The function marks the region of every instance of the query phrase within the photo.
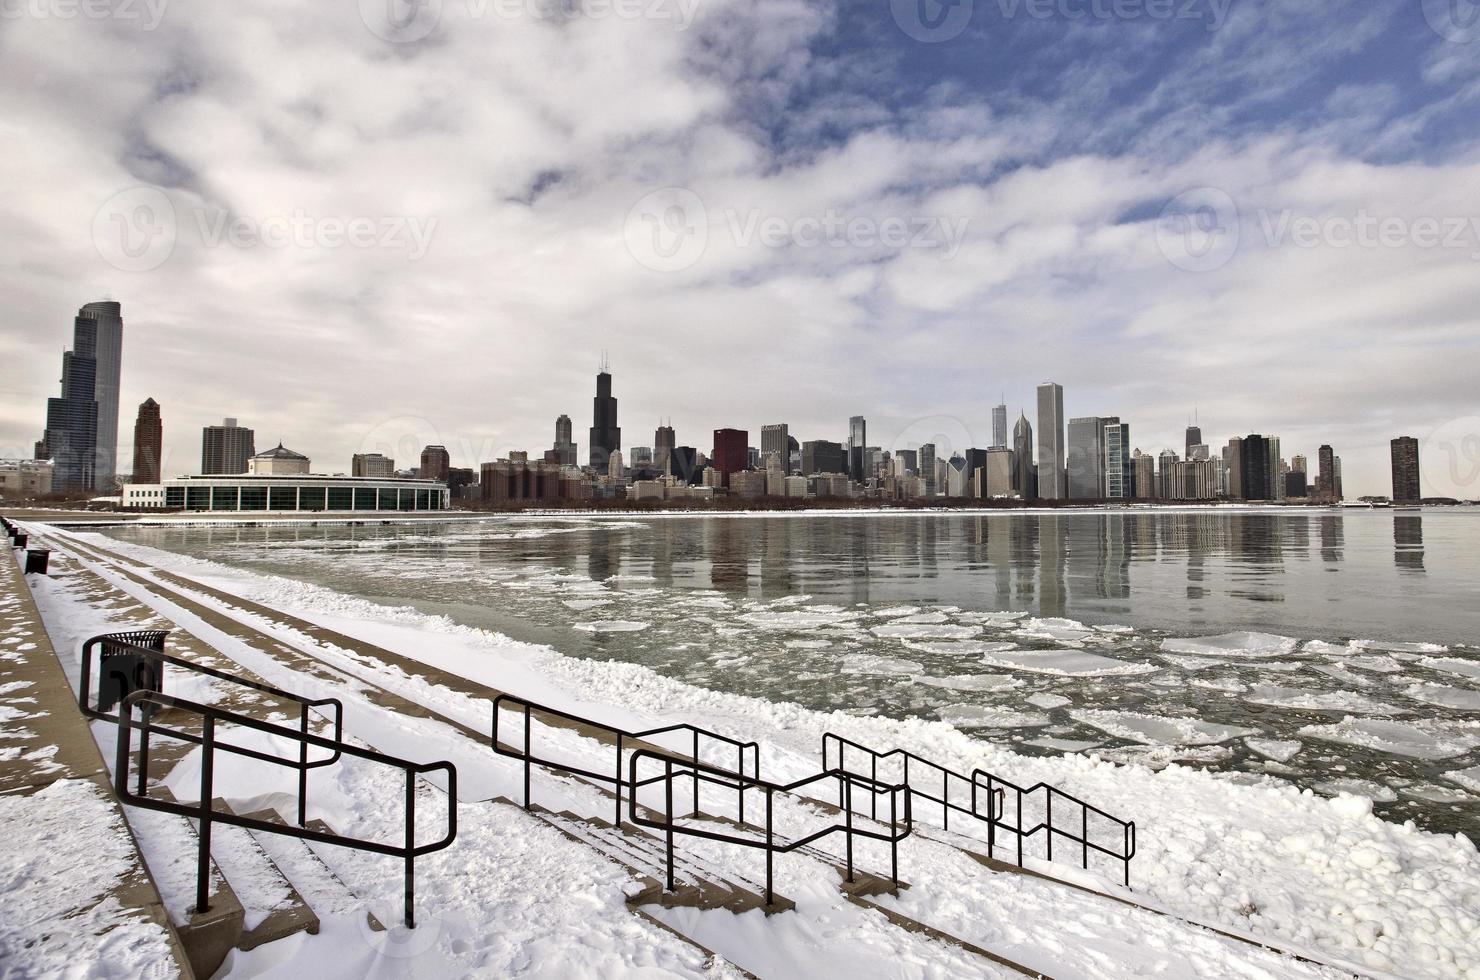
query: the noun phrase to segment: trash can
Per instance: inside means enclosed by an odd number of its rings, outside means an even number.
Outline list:
[[[26,549],[26,558],[24,570],[26,574],[37,574],[44,575],[48,574],[49,549]]]
[[[27,534],[16,531],[12,533],[12,543],[15,548],[26,549],[28,540]]]
[[[156,659],[123,646],[142,647],[154,651],[163,652],[168,631],[151,630],[111,634],[102,638],[98,667],[98,691],[97,710],[107,712],[134,690],[147,690],[163,694],[163,665]]]

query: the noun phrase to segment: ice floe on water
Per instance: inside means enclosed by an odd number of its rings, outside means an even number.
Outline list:
[[[980,627],[973,625],[937,625],[895,621],[891,623],[870,627],[869,632],[878,637],[904,639],[933,639],[952,640],[967,639],[978,635],[981,631]]]
[[[1480,679],[1480,660],[1469,660],[1451,657],[1447,658],[1428,657],[1418,661],[1419,665],[1430,669],[1472,678]]]
[[[1023,686],[1023,681],[1010,675],[998,674],[969,674],[943,677],[935,677],[924,675],[913,676],[914,683],[933,687],[953,690],[976,691],[1005,691]]]
[[[920,606],[896,606],[874,611],[870,614],[874,617],[881,618],[886,618],[905,617],[914,615],[920,612]]]
[[[1466,788],[1476,792],[1480,792],[1480,765],[1466,769],[1451,771],[1445,774],[1446,778]]]
[[[1459,711],[1480,711],[1480,690],[1454,687],[1430,683],[1416,683],[1403,690],[1404,696],[1429,704],[1445,707]]]
[[[1396,653],[1423,654],[1434,654],[1447,652],[1448,648],[1441,644],[1425,642],[1404,642],[1364,639],[1352,640],[1350,645],[1353,649],[1382,651]]]
[[[761,611],[742,614],[739,619],[750,626],[769,631],[801,631],[852,623],[863,617],[862,613],[844,610],[834,607],[815,606],[795,611]]]
[[[1297,648],[1298,641],[1293,638],[1260,632],[1238,631],[1212,636],[1181,638],[1166,638],[1161,645],[1161,649],[1166,652],[1218,657],[1263,658],[1287,656]]]
[[[1072,705],[1072,700],[1065,696],[1049,693],[1038,693],[1023,699],[1028,703],[1036,707],[1047,710]]]
[[[1364,718],[1349,716],[1334,724],[1305,726],[1297,733],[1304,736],[1418,759],[1433,760],[1461,756],[1480,744],[1480,737],[1448,731],[1437,725]]]
[[[1385,716],[1407,714],[1406,710],[1353,692],[1341,691],[1320,692],[1309,690],[1287,688],[1274,685],[1258,685],[1243,698],[1251,703],[1311,711],[1336,711]]]
[[[613,600],[607,599],[581,599],[579,600],[562,600],[562,605],[570,609],[577,611],[582,611],[611,604]]]
[[[1072,718],[1115,737],[1148,745],[1191,746],[1210,745],[1227,741],[1234,738],[1258,734],[1256,729],[1212,723],[1191,718],[1155,716],[1136,712],[1093,709],[1081,709],[1069,712]]]
[[[923,665],[916,661],[899,658],[894,658],[862,653],[849,653],[840,660],[840,668],[844,673],[857,674],[914,675],[924,670]]]
[[[1249,737],[1245,739],[1245,744],[1253,751],[1265,757],[1281,763],[1289,762],[1302,750],[1303,743],[1296,740],[1285,740],[1263,739]]]
[[[1036,673],[1078,677],[1090,677],[1146,674],[1162,669],[1154,665],[1130,661],[1123,661],[1079,650],[1064,649],[1060,650],[1022,650],[990,652],[982,656],[982,662],[992,666]]]
[[[1397,793],[1385,786],[1371,781],[1349,778],[1343,778],[1323,781],[1315,784],[1314,789],[1324,795],[1335,797],[1345,794],[1364,798],[1377,802],[1392,802],[1398,798]]]
[[[1247,690],[1248,686],[1235,677],[1227,676],[1218,676],[1214,677],[1195,677],[1187,680],[1188,686],[1230,694],[1241,693]]]
[[[1088,627],[1074,620],[1061,618],[1031,618],[1018,624],[1016,635],[1026,638],[1042,639],[1061,642],[1082,640],[1092,635],[1093,631]]]
[[[988,706],[970,705],[948,705],[937,710],[937,714],[942,720],[962,728],[997,728],[1006,729],[1048,726],[1051,722],[1047,715]]]
[[[907,649],[918,652],[948,657],[980,656],[981,654],[1019,649],[1018,644],[1008,641],[990,641],[966,639],[961,640],[927,641],[905,640],[904,644]]]
[[[785,646],[789,649],[814,650],[822,650],[832,648],[833,642],[829,640],[820,640],[794,639],[785,641]]]
[[[1025,744],[1060,752],[1071,753],[1083,751],[1099,747],[1103,742],[1065,739],[1053,737],[1043,737],[1026,740]]]
[[[639,632],[647,629],[650,624],[644,622],[621,620],[609,620],[573,624],[573,628],[580,631],[592,633],[620,633]]]

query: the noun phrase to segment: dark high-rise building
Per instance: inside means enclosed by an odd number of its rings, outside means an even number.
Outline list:
[[[1185,436],[1185,458],[1192,461],[1196,456],[1195,447],[1203,445],[1200,426],[1194,424],[1187,426]]]
[[[95,395],[97,411],[94,470],[94,487],[111,492],[115,481],[118,463],[118,415],[121,378],[121,355],[123,323],[120,303],[111,301],[87,303],[79,311],[76,323],[80,327],[82,320],[91,321],[94,333],[94,356],[96,360]]]
[[[248,462],[255,454],[254,433],[252,429],[238,426],[236,418],[225,418],[221,426],[210,426],[203,428],[201,467],[201,475],[233,475],[247,472]]]
[[[730,474],[747,469],[748,459],[748,431],[728,428],[714,430],[711,466],[721,474],[721,485],[725,487],[730,486]]]
[[[1242,439],[1240,450],[1241,456],[1240,476],[1242,493],[1241,499],[1252,501],[1265,501],[1275,499],[1273,484],[1274,475],[1270,463],[1269,441],[1265,436],[1250,433]]]
[[[998,404],[992,408],[992,448],[1007,448],[1008,442],[1007,404]]]
[[[552,451],[553,461],[565,466],[578,466],[578,448],[573,439],[572,421],[568,415],[562,414],[556,420],[555,442]]]
[[[1299,499],[1304,498],[1308,495],[1307,474],[1302,470],[1292,469],[1284,474],[1285,484],[1285,495],[1287,499]]]
[[[428,445],[422,451],[420,458],[419,478],[448,482],[450,468],[450,454],[444,446],[438,445]]]
[[[1418,441],[1414,437],[1404,436],[1391,440],[1392,498],[1395,503],[1418,503],[1421,499],[1421,495]]]
[[[1013,488],[1022,499],[1029,500],[1036,499],[1038,494],[1036,467],[1033,462],[1035,456],[1033,442],[1033,430],[1024,413],[1020,413],[1020,418],[1014,427],[1013,438],[1013,445],[1015,468]]]
[[[1067,432],[1066,479],[1068,499],[1095,500],[1106,497],[1105,482],[1105,464],[1103,444],[1104,428],[1109,419],[1098,417],[1082,417],[1069,420]]]
[[[964,473],[965,487],[964,496],[974,496],[978,471],[982,473],[982,479],[983,495],[985,495],[985,470],[987,463],[987,450],[972,448],[965,451],[966,468]]]
[[[923,485],[925,497],[932,497],[945,488],[938,486],[936,458],[936,446],[932,443],[927,443],[920,446],[918,452],[920,475]]]
[[[790,443],[789,428],[786,423],[763,426],[760,451],[762,464],[765,464],[768,457],[774,456],[779,459],[782,472],[788,474],[792,473],[790,462]]]
[[[1319,501],[1327,503],[1335,502],[1338,498],[1336,491],[1336,468],[1333,448],[1329,445],[1321,445],[1318,451],[1318,469],[1316,487],[1316,496]]]
[[[618,424],[618,409],[617,400],[611,394],[612,377],[605,369],[597,375],[597,389],[593,405],[593,421],[589,435],[589,465],[599,474],[605,475],[608,471],[608,461],[612,453],[621,449],[621,430]]]
[[[846,454],[841,443],[823,440],[803,442],[801,451],[802,461],[802,475],[809,476],[820,474],[842,474],[847,472]]]
[[[854,416],[849,419],[848,464],[847,472],[850,478],[857,482],[864,482],[868,475],[866,420],[861,416]]]
[[[667,474],[672,475],[668,467],[671,460],[676,443],[675,429],[670,425],[660,425],[655,431],[653,450],[653,456],[656,466]]]
[[[698,452],[695,447],[683,446],[675,446],[670,450],[668,460],[668,475],[682,480],[689,485],[697,485],[701,482],[702,474],[698,464]]]
[[[132,475],[132,482],[143,484],[159,483],[161,478],[162,442],[162,420],[159,405],[150,397],[139,406],[134,432],[134,445]]]
[[[46,425],[37,456],[53,460],[53,490],[57,492],[91,491],[96,488],[97,403],[95,397],[96,368],[96,323],[79,317],[75,324],[73,351],[64,351],[60,397],[48,399]]]

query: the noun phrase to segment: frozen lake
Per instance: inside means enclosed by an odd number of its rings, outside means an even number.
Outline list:
[[[524,517],[417,526],[130,527],[108,531],[118,538],[428,612],[556,647],[564,654],[635,662],[699,686],[855,713],[942,719],[1028,753],[1095,752],[1113,760],[1161,765],[1171,761],[1287,779],[1329,795],[1345,790],[1375,798],[1385,816],[1480,835],[1480,509],[1415,512],[1141,512],[573,518]]]

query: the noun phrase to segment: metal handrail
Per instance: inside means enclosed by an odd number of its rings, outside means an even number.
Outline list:
[[[211,824],[218,823],[403,858],[404,864],[404,920],[407,928],[414,928],[414,858],[449,847],[457,834],[457,772],[452,762],[416,763],[349,744],[251,718],[237,713],[146,690],[136,690],[120,701],[117,719],[119,732],[114,779],[116,793],[124,803],[199,820],[198,839],[196,912],[208,911]],[[215,749],[232,750],[231,746],[216,741],[216,722],[223,722],[334,751],[335,758],[346,755],[396,767],[406,773],[405,843],[394,845],[262,820],[212,809]],[[133,729],[139,726],[144,737],[152,730],[178,738],[181,732],[151,725],[152,708],[179,709],[202,717],[202,759],[199,797],[196,806],[149,798],[142,789],[137,793],[129,792],[127,776]],[[417,777],[439,771],[447,773],[448,829],[443,839],[418,846],[415,842],[415,782]],[[258,753],[251,755],[286,766],[295,766],[296,762]],[[141,736],[139,757],[146,759],[147,739]],[[141,722],[134,721],[134,708],[140,708]],[[299,809],[302,814],[306,802],[300,795]]]
[[[93,707],[90,701],[94,649],[105,642],[118,650],[144,658],[151,679],[163,681],[162,664],[167,664],[299,704],[299,732],[309,734],[309,708],[333,707],[333,741],[342,744],[343,704],[338,698],[311,699],[225,671],[200,664],[163,652],[162,645],[169,631],[134,631],[93,636],[84,642],[81,653],[81,673],[77,705],[84,715],[101,720],[113,720],[113,715]],[[309,760],[306,742],[300,744],[299,773],[299,826],[306,824],[305,798],[308,770],[336,764],[340,757],[337,750],[325,759]],[[152,730],[168,731],[172,736],[199,745],[203,738],[190,732],[150,725],[142,732],[143,748],[138,778],[139,793],[143,794],[148,774],[147,739]],[[222,746],[226,751],[276,764],[283,760],[242,747]],[[158,637],[160,648],[133,643],[130,638]],[[158,690],[157,685],[146,681],[142,689]]]
[[[856,836],[890,843],[892,883],[898,887],[898,843],[910,835],[914,826],[909,788],[902,784],[891,785],[840,769],[826,770],[783,785],[643,748],[632,754],[629,761],[629,784],[634,789],[629,798],[629,818],[634,824],[664,831],[667,866],[666,890],[674,891],[674,834],[679,834],[766,850],[765,905],[773,905],[773,874],[774,854],[791,852],[838,831],[845,834],[846,881],[854,882],[853,841]],[[764,840],[674,823],[673,786],[675,767],[691,771],[693,779],[734,788],[741,802],[747,789],[761,789],[765,796]],[[788,793],[825,779],[838,779],[845,823],[833,824],[780,845],[775,840],[773,801],[775,792]],[[885,793],[890,797],[889,831],[885,833],[854,827],[853,786],[862,785],[874,798]],[[665,812],[661,821],[640,815],[637,790],[659,782],[665,785]],[[661,775],[638,779],[638,767],[643,758],[657,760],[665,766]],[[900,828],[899,795],[903,791],[903,832]],[[690,774],[680,770],[676,778],[688,778]]]
[[[823,766],[828,767],[830,743],[838,743],[838,767],[846,769],[847,748],[852,748],[870,757],[870,775],[877,779],[879,762],[897,757],[903,760],[904,781],[913,795],[942,806],[942,826],[949,831],[949,815],[952,810],[988,823],[988,854],[994,854],[998,829],[1016,834],[1017,865],[1023,865],[1023,841],[1046,829],[1046,859],[1053,860],[1053,838],[1055,834],[1081,845],[1081,866],[1087,870],[1089,865],[1088,851],[1093,850],[1122,862],[1124,884],[1129,887],[1129,864],[1135,853],[1135,822],[1123,820],[1052,785],[1040,782],[1026,789],[983,769],[975,769],[969,777],[902,749],[881,752],[828,731],[823,737]],[[1120,827],[1123,845],[1118,852],[1089,840],[1088,817],[1091,811]],[[1082,808],[1079,834],[1053,823],[1053,803],[1055,796]],[[1022,814],[1024,797],[1044,791],[1046,819],[1031,828],[1024,828]],[[911,763],[940,775],[941,785],[939,798],[930,791],[915,788],[910,778]],[[950,792],[954,782],[966,783],[969,793],[970,807],[951,801]],[[1004,822],[1006,811],[1005,794],[1009,789],[1016,793],[1016,821],[1011,824]],[[985,777],[987,798],[987,814],[980,813],[979,792]]]
[[[1023,841],[1046,830],[1046,859],[1053,861],[1053,842],[1055,833],[1081,846],[1081,866],[1088,870],[1089,851],[1093,850],[1123,863],[1123,883],[1130,888],[1130,863],[1137,851],[1135,822],[1123,820],[1058,788],[1043,782],[1024,788],[982,769],[975,769],[972,775],[973,784],[977,785],[984,776],[989,793],[1010,790],[1016,792],[1015,825],[1002,823],[1001,812],[990,820],[990,826],[1010,831],[1017,836],[1017,865],[1023,865]],[[1121,828],[1122,846],[1118,851],[1102,846],[1089,839],[1089,815],[1091,811]],[[1080,834],[1054,824],[1053,801],[1056,796],[1080,808]],[[1024,828],[1023,799],[1041,790],[1045,792],[1044,819],[1030,828]]]
[[[622,762],[625,741],[647,739],[677,731],[689,732],[692,737],[691,762],[700,763],[700,738],[719,742],[735,748],[737,761],[736,772],[744,773],[746,751],[750,750],[753,773],[759,777],[759,745],[756,741],[745,742],[685,723],[674,724],[640,731],[628,731],[556,708],[508,694],[501,694],[493,700],[491,745],[495,753],[524,761],[523,786],[524,809],[529,809],[531,802],[531,765],[535,764],[585,778],[613,784],[615,792],[615,824],[620,826],[623,789]],[[532,724],[531,717],[533,712],[560,718],[603,731],[616,738],[616,766],[613,774],[586,769],[550,759],[535,757],[531,751]],[[502,748],[499,743],[500,707],[506,703],[523,707],[523,747],[518,751]],[[699,779],[695,776],[695,811],[699,808],[698,788]],[[739,814],[744,823],[744,802],[742,796]]]

